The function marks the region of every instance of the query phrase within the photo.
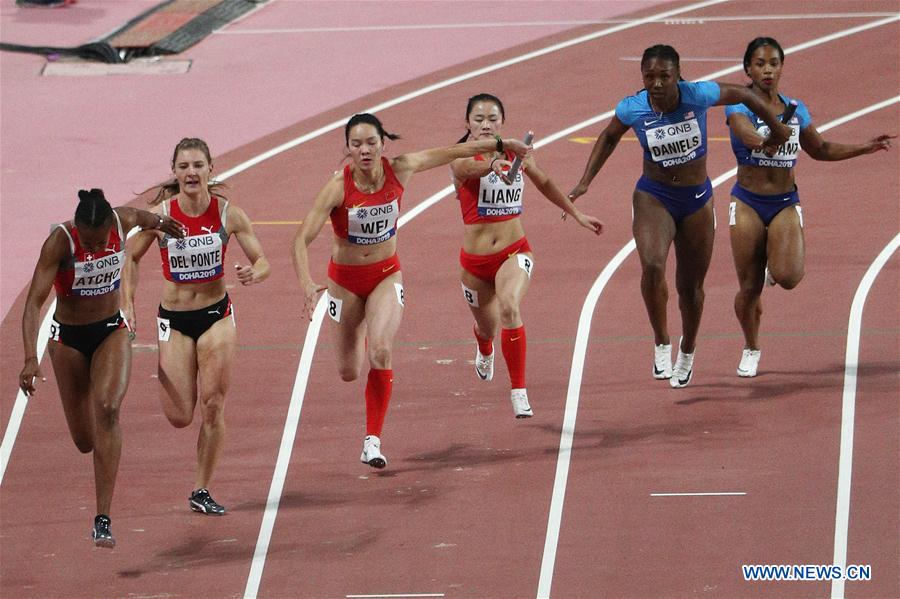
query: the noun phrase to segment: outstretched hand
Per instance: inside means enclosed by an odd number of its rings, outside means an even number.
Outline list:
[[[168,215],[157,215],[160,219],[157,229],[166,234],[172,237],[180,239],[185,237],[187,230],[186,226],[184,224]]]
[[[304,311],[309,321],[312,321],[314,311],[318,302],[318,295],[323,291],[327,290],[327,285],[321,285],[311,282],[304,287]]]
[[[866,153],[873,153],[882,150],[888,151],[892,146],[891,139],[895,139],[897,135],[891,135],[883,134],[874,138],[869,141]]]
[[[575,216],[578,224],[592,231],[597,235],[602,234],[603,224],[601,221],[595,217],[578,212]]]

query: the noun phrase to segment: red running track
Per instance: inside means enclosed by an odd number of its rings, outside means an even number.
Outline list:
[[[793,292],[766,289],[761,376],[749,381],[733,376],[743,341],[730,307],[736,286],[725,227],[729,181],[716,189],[719,227],[693,383],[675,391],[649,377],[650,333],[638,291],[639,268],[634,254],[614,274],[594,311],[552,582],[552,596],[828,596],[828,582],[744,583],[739,567],[745,563],[832,563],[845,342],[851,299],[867,267],[898,231],[896,154],[878,154],[846,163],[822,164],[803,157],[798,172],[807,226],[807,278]],[[538,589],[579,311],[595,277],[630,238],[629,196],[641,164],[635,142],[623,142],[584,200],[585,209],[604,218],[607,230],[599,240],[558,219],[558,211],[531,192],[525,226],[536,256],[535,279],[523,307],[529,338],[529,392],[537,416],[524,422],[512,418],[502,362],[492,383],[479,383],[471,371],[471,318],[459,295],[456,257],[462,230],[455,200],[446,198],[405,225],[399,236],[408,304],[395,355],[395,393],[383,439],[390,467],[377,473],[357,463],[364,422],[361,383],[343,384],[335,373],[327,322],[315,351],[295,442],[261,579],[259,597],[305,597],[424,593],[454,597],[531,597]],[[288,250],[295,225],[258,224],[258,232],[274,268],[265,286],[231,289],[240,330],[240,361],[229,398],[229,440],[213,489],[232,512],[222,520],[195,516],[185,507],[196,432],[171,430],[157,406],[152,328],[158,266],[146,260],[138,310],[141,320],[132,383],[123,413],[125,444],[113,519],[120,546],[112,552],[91,549],[86,534],[94,504],[90,460],[71,449],[52,386],[52,370],[39,398],[31,401],[1,490],[3,593],[18,596],[242,596],[245,591],[305,334]],[[458,139],[465,97],[487,89],[503,98],[509,114],[506,133],[535,129],[538,139],[612,109],[618,100],[641,85],[636,61],[627,60],[652,43],[671,42],[682,53],[685,78],[697,78],[735,63],[706,59],[737,58],[760,28],[789,47],[877,19],[863,18],[741,20],[642,25],[440,90],[381,112],[385,124],[405,136],[388,147],[392,154]],[[873,581],[846,584],[847,597],[900,596],[897,423],[898,268],[894,257],[875,281],[863,316],[847,563],[872,564]],[[897,95],[896,81],[885,85],[884,64],[897,64],[897,22],[789,54],[782,88],[807,102],[817,125]],[[334,131],[232,177],[230,196],[258,222],[298,220],[339,158],[340,134]],[[444,78],[593,30],[586,27],[377,93],[218,159],[219,165],[234,165],[273,146],[361,109]],[[569,139],[598,134],[601,122],[539,149],[538,160],[564,190],[577,180],[591,147]],[[827,138],[857,142],[898,126],[896,103],[824,134]],[[723,3],[689,13],[696,17],[801,13],[811,7],[799,2]],[[415,176],[406,193],[406,211],[448,184],[446,170]],[[711,141],[709,175],[720,175],[734,166],[727,142]],[[651,492],[736,491],[747,495],[718,497],[651,497]],[[4,354],[19,363],[18,330],[2,329]],[[320,239],[310,255],[323,280],[329,243]],[[720,108],[709,117],[711,138],[727,136]],[[822,2],[816,12],[848,12],[847,2]],[[874,1],[866,10],[890,12],[896,4]],[[16,374],[3,369],[3,388],[13,389]],[[670,316],[673,338],[679,333],[674,298]]]

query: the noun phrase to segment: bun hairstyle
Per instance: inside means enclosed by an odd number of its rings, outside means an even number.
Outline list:
[[[97,228],[106,225],[112,215],[112,207],[106,199],[102,189],[94,188],[90,190],[79,190],[78,194],[79,198],[79,203],[76,209],[74,221],[77,225],[82,225],[88,228]]]
[[[350,118],[345,126],[345,144],[349,146],[349,134],[351,129],[358,124],[368,124],[373,126],[376,130],[383,143],[385,137],[391,140],[400,139],[400,136],[386,131],[378,118],[369,113],[360,113],[355,115]]]
[[[487,93],[481,93],[469,98],[467,103],[465,119],[467,122],[475,104],[479,102],[491,102],[497,105],[501,114],[501,121],[505,121],[505,110],[503,104],[499,98],[494,95]],[[467,130],[466,134],[456,143],[463,143],[467,141],[471,133]]]

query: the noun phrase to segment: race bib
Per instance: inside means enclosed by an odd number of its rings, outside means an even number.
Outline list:
[[[389,203],[372,206],[363,206],[348,209],[348,242],[363,245],[371,245],[386,241],[396,233],[396,223],[399,216],[399,200],[395,199]]]
[[[200,281],[215,278],[223,273],[223,250],[222,239],[218,234],[208,233],[209,234],[187,236],[181,239],[169,239],[167,243],[168,255],[168,265],[174,282],[181,282]]]
[[[508,186],[496,173],[492,171],[480,179],[477,208],[478,215],[482,217],[491,217],[515,215],[521,214],[524,208],[522,203],[524,184],[523,175],[520,168],[515,180]]]
[[[113,291],[119,288],[121,277],[121,270],[124,264],[125,252],[121,251],[100,258],[88,260],[82,262],[76,261],[74,265],[74,275],[72,287],[72,295],[83,297],[102,295]]]
[[[654,162],[661,163],[665,167],[687,162],[696,158],[696,152],[702,143],[702,133],[697,119],[691,119],[687,121],[646,129],[645,133],[648,149]]]
[[[780,168],[791,168],[795,166],[801,149],[799,140],[800,128],[798,118],[792,117],[790,125],[792,132],[788,141],[781,145],[773,156],[767,156],[764,152],[755,150],[751,151],[751,158],[754,164],[760,166],[764,166]],[[757,131],[763,138],[767,138],[770,133],[770,128],[757,118],[756,121]]]

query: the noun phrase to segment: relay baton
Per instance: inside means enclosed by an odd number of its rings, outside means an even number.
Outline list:
[[[514,160],[512,164],[510,169],[507,174],[507,179],[508,177],[510,183],[515,181],[519,170],[521,166],[521,158],[517,156]],[[533,132],[529,131],[524,137],[523,141],[526,146],[531,144],[533,139]]]
[[[782,124],[788,124],[793,116],[798,106],[797,101],[792,99],[786,107],[781,120]]]

